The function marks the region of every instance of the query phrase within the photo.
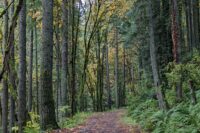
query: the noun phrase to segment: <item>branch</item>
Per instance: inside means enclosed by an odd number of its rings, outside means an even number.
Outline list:
[[[0,15],[0,18],[2,18],[5,13],[6,13],[9,8],[14,2],[13,0],[6,8],[6,9],[3,10]]]
[[[89,6],[90,6],[89,10],[89,14],[85,24],[84,33],[84,44],[86,48],[87,40],[87,29],[90,18],[92,10],[92,4],[89,0],[90,4]]]
[[[8,67],[9,63],[8,65],[9,60],[10,50],[13,44],[10,42],[12,35],[14,32],[15,26],[16,28],[18,16],[23,5],[23,0],[19,0],[14,16],[12,18],[12,22],[10,26],[8,39],[7,42],[5,53],[3,60],[3,67],[0,73],[0,83],[3,77],[3,75],[8,69]]]

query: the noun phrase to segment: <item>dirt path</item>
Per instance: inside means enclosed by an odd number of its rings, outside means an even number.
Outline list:
[[[56,133],[140,133],[140,132],[139,128],[128,125],[123,124],[120,120],[121,118],[125,113],[125,111],[123,110],[118,110],[116,111],[110,112],[98,113],[94,115],[89,118],[88,119],[85,123],[79,126],[72,129],[64,129],[57,131],[53,132]]]

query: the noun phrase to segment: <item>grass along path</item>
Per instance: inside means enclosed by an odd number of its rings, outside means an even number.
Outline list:
[[[122,119],[123,117],[126,113],[126,111],[122,109],[118,110],[115,110],[111,112],[109,112],[95,113],[91,116],[83,123],[73,128],[65,129],[64,129],[53,131],[53,133],[139,133],[141,132],[139,128],[135,126],[129,124],[129,125],[122,122]]]

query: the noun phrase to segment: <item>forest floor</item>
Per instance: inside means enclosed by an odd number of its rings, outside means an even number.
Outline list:
[[[53,132],[54,133],[141,133],[139,127],[127,124],[124,123],[122,119],[126,114],[126,110],[120,109],[121,110],[117,110],[109,112],[96,113],[91,116],[82,124],[75,127],[76,128],[58,130]]]

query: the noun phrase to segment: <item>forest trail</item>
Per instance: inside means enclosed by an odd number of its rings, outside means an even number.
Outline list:
[[[108,112],[96,113],[87,119],[85,123],[74,128],[70,129],[64,129],[52,132],[55,133],[141,133],[140,129],[131,125],[127,125],[123,123],[122,124],[121,118],[125,115],[126,111],[122,109],[110,112]]]

